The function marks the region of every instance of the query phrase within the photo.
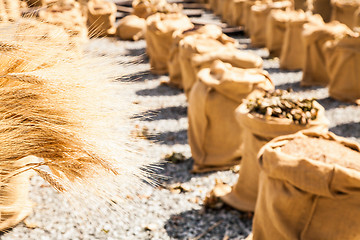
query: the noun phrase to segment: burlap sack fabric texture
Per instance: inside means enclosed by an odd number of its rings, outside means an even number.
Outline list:
[[[358,1],[348,1],[332,0],[331,5],[332,3],[332,8],[331,21],[338,21],[346,25],[350,28],[354,28],[354,15],[355,11],[359,8],[360,4],[360,2]]]
[[[172,38],[174,31],[182,31],[190,29],[194,27],[190,20],[187,16],[180,13],[173,13],[167,14],[161,13],[157,13],[151,16],[146,20],[147,27],[145,36],[147,47],[146,51],[150,59],[151,72],[155,74],[164,74],[168,73],[168,67],[167,63],[169,58],[169,54],[172,43],[173,38]]]
[[[136,41],[145,38],[146,24],[146,20],[135,15],[129,15],[120,20],[119,24],[116,29],[116,37],[117,35],[120,39],[127,40],[132,40]]]
[[[179,52],[179,44],[181,40],[188,36],[193,35],[204,35],[212,39],[218,39],[222,34],[222,29],[215,25],[207,25],[197,28],[195,28],[185,31],[174,31],[172,38],[173,38],[172,43],[170,50],[168,62],[169,79],[169,84],[170,84],[178,88],[183,89],[181,69],[180,65]]]
[[[282,47],[284,39],[286,28],[286,24],[289,20],[290,16],[288,11],[276,10],[272,10],[268,17],[266,24],[267,24],[266,29],[266,48],[268,49],[270,57],[279,57],[281,54]]]
[[[222,200],[229,205],[239,210],[246,211],[254,211],[256,202],[258,197],[258,190],[260,167],[257,161],[257,157],[261,148],[272,139],[283,135],[292,134],[305,129],[327,129],[328,121],[325,116],[325,110],[321,105],[315,102],[315,107],[319,109],[318,114],[316,119],[311,121],[306,125],[295,124],[292,120],[288,119],[273,118],[266,119],[262,117],[251,114],[247,108],[246,104],[240,105],[236,110],[236,116],[239,124],[243,129],[242,135],[243,143],[243,153],[238,181],[232,188],[231,192],[221,197]]]
[[[253,222],[253,237],[248,239],[259,240],[270,240],[321,239],[334,240],[341,239],[354,240],[360,238],[359,228],[360,222],[358,217],[360,208],[359,203],[360,182],[359,163],[358,159],[332,159],[325,162],[308,157],[298,157],[282,152],[281,148],[290,140],[307,137],[330,140],[346,147],[353,154],[359,154],[360,150],[359,144],[331,133],[309,132],[304,131],[294,135],[284,136],[275,139],[264,147],[260,159],[261,170],[259,195]],[[331,149],[328,153],[323,153],[331,155]]]
[[[257,4],[251,7],[250,18],[251,18],[250,23],[251,32],[250,33],[251,45],[255,47],[264,47],[266,44],[266,24],[263,24],[266,22],[267,18],[271,11],[276,9],[283,10],[289,9],[293,6],[291,1],[280,1],[278,2],[269,3],[263,4]]]
[[[304,41],[302,36],[303,28],[304,24],[311,22],[320,24],[324,22],[319,14],[314,15],[310,15],[306,14],[301,10],[297,11],[290,12],[290,18],[286,25],[286,29],[282,48],[280,58],[280,68],[288,70],[299,70],[303,68],[305,59],[305,48]]]
[[[305,49],[305,60],[303,70],[303,76],[301,82],[301,86],[327,86],[329,82],[329,76],[328,72],[326,68],[326,59],[324,55],[324,43],[330,40],[334,40],[343,38],[347,34],[351,34],[352,31],[345,25],[335,21],[334,22],[318,24],[305,24],[303,33]]]
[[[29,198],[30,182],[30,177],[35,173],[29,171],[10,177],[8,174],[14,174],[17,168],[25,165],[33,161],[34,157],[28,157],[18,160],[14,166],[9,166],[8,169],[1,169],[0,174],[2,178],[11,177],[1,182],[2,186],[0,192],[0,214],[1,218],[0,223],[0,231],[3,231],[9,228],[13,227],[25,219],[25,218],[32,213],[33,204]]]
[[[87,5],[88,11],[88,25],[90,34],[94,34],[96,36],[106,36],[115,34],[116,30],[115,24],[116,16],[117,9],[115,3],[103,0],[90,0]]]
[[[359,65],[360,59],[360,39],[359,34],[346,35],[343,39],[326,42],[325,46],[326,68],[330,79],[329,86],[329,94],[332,98],[343,101],[360,104],[360,83],[359,85],[360,73]]]
[[[190,94],[188,112],[189,123],[188,132],[189,143],[194,161],[193,172],[202,172],[228,169],[233,166],[239,164],[242,154],[242,149],[241,128],[237,123],[235,118],[234,111],[239,104],[247,97],[255,97],[262,94],[264,90],[274,89],[273,84],[269,78],[267,72],[259,69],[245,69],[235,68],[228,64],[217,60],[212,64],[211,68],[205,68],[200,71],[198,75],[199,80],[195,84]]]
[[[231,22],[229,23],[235,26],[243,26],[244,24],[244,5],[247,0],[234,0],[233,3],[233,8],[229,11],[232,11],[232,15],[231,13],[232,18]]]
[[[223,4],[222,10],[221,17],[224,22],[229,23],[232,21],[232,12],[231,10],[233,6],[233,2],[235,1],[231,0],[224,0],[222,4]]]
[[[191,88],[196,80],[197,70],[193,67],[192,62],[192,58],[196,55],[200,54],[200,55],[212,52],[222,50],[224,53],[227,49],[229,51],[230,49],[236,51],[235,45],[235,40],[227,36],[221,32],[218,32],[209,38],[210,37],[206,35],[194,35],[188,36],[183,39],[179,42],[179,60],[182,77],[182,84],[186,95],[188,98]]]

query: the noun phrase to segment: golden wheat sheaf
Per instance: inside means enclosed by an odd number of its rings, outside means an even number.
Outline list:
[[[37,38],[41,24],[39,21],[39,28],[33,27],[31,31],[19,31],[20,23],[8,23],[0,26],[0,156],[1,184],[5,185],[12,177],[29,170],[34,170],[57,190],[76,194],[89,193],[110,200],[119,196],[125,196],[132,193],[142,183],[141,179],[150,177],[142,169],[149,162],[141,161],[135,148],[136,144],[130,137],[129,117],[132,113],[130,105],[131,101],[127,99],[126,89],[121,89],[113,80],[119,76],[114,74],[116,66],[107,57],[96,57],[85,55],[78,57],[71,52],[71,44],[54,41],[50,38]],[[19,166],[16,162],[27,156],[37,156],[40,160]]]

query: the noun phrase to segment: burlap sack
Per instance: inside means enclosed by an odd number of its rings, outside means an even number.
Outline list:
[[[135,15],[129,15],[120,20],[119,25],[117,26],[116,33],[116,37],[117,35],[120,39],[127,40],[132,40],[136,41],[140,39],[144,39],[145,35],[146,27],[146,20]]]
[[[168,68],[167,64],[169,57],[169,52],[172,45],[172,36],[175,31],[179,30],[181,31],[193,28],[194,27],[189,18],[185,15],[178,13],[165,14],[163,13],[157,13],[148,17],[146,22],[147,26],[145,37],[147,45],[147,53],[150,59],[151,72],[155,74],[164,74],[168,73]]]
[[[210,7],[210,8],[214,13],[215,9],[217,9],[217,6],[218,0],[211,0],[209,1]]]
[[[360,27],[360,6],[355,12],[353,18],[353,26],[354,28],[358,27],[356,28]]]
[[[234,51],[236,50],[234,46],[235,41],[231,38],[227,37],[226,35],[221,33],[220,35],[216,35],[212,36],[218,38],[210,38],[205,35],[194,35],[188,36],[183,39],[179,42],[179,60],[182,77],[182,83],[186,96],[188,97],[192,86],[195,82],[197,73],[192,64],[192,58],[197,54],[203,54],[216,51],[221,50],[227,49],[227,47],[232,47]]]
[[[290,17],[289,12],[280,10],[272,10],[267,19],[266,25],[266,48],[268,49],[270,57],[278,57],[281,55],[281,51],[284,39],[286,28],[286,24],[289,20]]]
[[[232,13],[232,15],[231,13],[232,19],[231,24],[235,26],[240,26],[244,25],[245,18],[244,17],[244,8],[245,2],[248,0],[234,0],[233,3],[233,8],[231,9]]]
[[[179,44],[181,40],[188,36],[193,35],[199,35],[197,34],[205,35],[212,39],[216,39],[222,36],[222,29],[215,25],[205,25],[205,26],[197,28],[196,27],[192,29],[185,31],[175,31],[172,37],[173,38],[168,61],[169,81],[170,84],[178,88],[183,89],[182,81],[182,77],[180,64],[179,53]]]
[[[251,30],[250,35],[251,41],[251,45],[255,47],[264,47],[266,44],[266,24],[263,24],[266,22],[267,18],[271,11],[276,9],[283,10],[289,9],[293,6],[291,1],[280,1],[278,2],[255,5],[251,7],[250,17],[251,19],[251,24],[250,22]]]
[[[359,160],[345,159],[331,160],[326,162],[307,158],[296,157],[282,152],[281,148],[287,141],[295,138],[312,137],[334,141],[346,147],[356,155],[360,150],[359,144],[331,133],[307,132],[301,132],[294,135],[280,137],[263,147],[260,162],[262,171],[260,176],[259,195],[256,207],[256,212],[253,222],[253,240],[272,240],[319,239],[336,240],[340,239],[355,240],[360,238],[359,228],[360,222],[358,217],[360,213],[359,199],[360,185]]]
[[[308,0],[293,0],[293,6],[295,10],[300,10],[307,11],[308,9]]]
[[[354,28],[354,15],[355,11],[359,8],[360,4],[360,2],[353,0],[355,1],[332,0],[331,5],[332,3],[332,8],[331,21],[338,21],[346,25],[350,28]]]
[[[215,0],[218,2],[215,4],[216,8],[212,10],[215,12],[213,13],[219,16],[221,16],[221,15],[223,11],[223,9],[222,11],[224,4],[223,6],[223,1],[225,0]]]
[[[239,210],[246,211],[254,211],[258,195],[258,188],[260,168],[257,161],[257,156],[261,148],[268,142],[274,138],[283,135],[292,134],[305,129],[327,129],[328,122],[325,116],[325,110],[321,105],[315,102],[315,106],[319,109],[317,119],[311,121],[306,125],[295,124],[292,120],[288,119],[273,118],[267,119],[262,118],[249,113],[246,104],[240,105],[236,110],[236,115],[238,122],[243,129],[243,150],[243,155],[240,168],[238,181],[233,187],[231,192],[221,197],[222,200],[229,205]]]
[[[117,9],[115,3],[104,0],[90,0],[87,5],[88,9],[88,15],[87,13],[88,18],[87,22],[89,30],[90,35],[99,37],[104,36],[111,35],[115,34],[116,30],[115,24],[116,16]]]
[[[30,181],[29,183],[30,178],[34,173],[30,171],[25,172],[17,175],[6,180],[1,179],[0,202],[0,213],[1,217],[0,224],[0,231],[8,230],[6,229],[13,227],[19,223],[32,213],[33,204],[30,200],[28,195],[30,188],[29,189]],[[33,157],[28,157],[16,161],[13,167],[8,165],[6,171],[16,170],[18,166],[19,168],[29,163],[33,160]],[[2,168],[0,175],[1,178],[5,178],[8,174]]]
[[[360,76],[360,70],[359,66],[360,56],[360,38],[358,34],[354,36],[348,36],[338,41],[331,41],[326,43],[325,46],[326,68],[330,78],[329,87],[329,96],[338,100],[360,104],[360,86],[359,82]]]
[[[86,24],[86,18],[83,14],[83,11],[81,5],[73,0],[63,0],[56,3],[50,6],[39,11],[39,19],[44,22],[63,27],[70,36],[72,41],[77,44],[85,44],[88,40],[88,30]]]
[[[148,18],[149,16],[158,12],[165,13],[174,13],[181,12],[182,7],[180,6],[182,5],[174,4],[170,4],[165,0],[134,0],[132,3],[133,10],[132,14],[137,16],[141,18]]]
[[[331,18],[331,13],[332,9],[331,4],[331,0],[308,0],[308,7],[310,11],[312,11],[313,14],[318,14],[322,17],[325,22],[329,22]]]
[[[233,5],[233,0],[223,0],[222,4],[223,4],[221,16],[221,18],[224,22],[229,23],[230,23],[230,22],[232,18],[232,11],[230,11]]]
[[[241,147],[242,143],[241,134],[241,128],[237,123],[234,115],[234,111],[244,98],[263,94],[263,90],[273,89],[274,87],[266,72],[259,69],[245,69],[235,68],[218,60],[212,64],[211,68],[205,68],[200,71],[198,75],[199,79],[195,84],[190,94],[188,110],[189,125],[188,130],[188,135],[189,143],[194,161],[193,172],[200,172],[229,169],[232,166],[238,164],[243,153]]]
[[[329,82],[329,76],[326,67],[326,61],[323,49],[325,42],[331,40],[340,39],[347,34],[352,32],[347,26],[336,21],[325,24],[312,24],[314,23],[304,25],[303,37],[305,48],[305,60],[303,70],[303,76],[301,82],[301,86],[327,86]]]
[[[282,48],[280,58],[280,68],[288,70],[298,70],[303,68],[305,59],[305,47],[303,38],[302,33],[304,24],[311,22],[315,24],[321,24],[324,22],[319,14],[310,16],[306,14],[302,11],[295,11],[290,14],[290,18],[286,25],[286,29]]]
[[[259,1],[247,0],[244,4],[243,14],[244,26],[244,30],[246,34],[246,35],[251,36],[252,25],[251,22],[252,21],[251,16],[251,10],[252,6],[261,4],[261,1]]]

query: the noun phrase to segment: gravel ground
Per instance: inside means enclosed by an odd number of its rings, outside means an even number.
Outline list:
[[[217,178],[231,184],[236,181],[237,175],[231,171],[227,171],[203,174],[193,174],[189,173],[192,163],[190,149],[187,143],[187,105],[184,94],[178,90],[159,83],[168,79],[168,76],[157,76],[150,74],[148,61],[145,55],[145,41],[133,42],[121,41],[109,38],[92,40],[89,47],[90,51],[96,51],[114,58],[127,76],[118,81],[118,88],[126,88],[133,106],[140,111],[132,117],[134,130],[140,135],[144,135],[148,138],[139,140],[146,152],[145,157],[150,157],[157,161],[161,161],[161,169],[156,172],[165,178],[159,178],[159,187],[147,186],[137,193],[138,199],[131,203],[125,205],[126,213],[116,207],[104,204],[84,201],[87,210],[85,215],[81,207],[76,207],[69,204],[64,197],[53,190],[40,178],[36,176],[31,181],[31,198],[36,204],[33,214],[27,218],[26,224],[22,223],[0,236],[4,240],[31,239],[141,239],[191,239],[203,235],[202,239],[222,239],[226,236],[230,239],[244,239],[251,231],[251,215],[227,208],[222,208],[218,210],[206,210],[201,206],[205,196],[213,187]],[[268,71],[277,87],[284,89],[291,87],[301,96],[314,97],[326,108],[326,114],[330,122],[330,130],[339,135],[360,141],[360,107],[336,101],[329,98],[326,88],[302,88],[299,84],[302,75],[301,71],[282,71],[278,69],[279,63],[277,59],[267,59],[268,52],[264,49],[253,49],[249,47],[249,39],[243,36],[233,36],[238,40],[244,50],[254,52],[264,58],[264,69]],[[177,164],[164,162],[164,155],[174,152],[182,152],[187,159]],[[170,189],[179,185],[183,186],[184,192],[180,192]],[[207,14],[208,19],[213,15]],[[119,100],[124,96],[119,95]]]

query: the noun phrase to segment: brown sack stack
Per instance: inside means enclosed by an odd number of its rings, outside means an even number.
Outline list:
[[[9,178],[4,181],[4,177],[10,172],[15,172],[23,167],[27,164],[35,161],[37,159],[34,157],[26,157],[17,161],[13,164],[9,164],[9,165],[6,169],[2,168],[0,174],[1,178],[0,203],[0,213],[1,217],[0,226],[0,231],[3,231],[15,226],[22,221],[29,215],[32,213],[33,204],[29,198],[30,183],[30,179],[34,172],[28,171]]]
[[[251,17],[250,15],[251,21],[251,31],[250,35],[251,41],[251,45],[255,47],[265,47],[266,43],[266,24],[267,18],[271,11],[276,9],[283,10],[290,9],[292,6],[292,2],[288,1],[281,1],[277,2],[263,4],[255,5],[251,7]]]
[[[190,29],[194,27],[190,20],[187,16],[180,13],[173,13],[167,14],[161,13],[157,13],[147,18],[147,27],[145,36],[147,47],[147,53],[150,59],[151,72],[155,74],[164,74],[168,73],[168,69],[167,62],[168,62],[170,49],[172,45],[172,36],[175,31],[182,31]]]
[[[118,25],[116,30],[116,34],[120,39],[125,40],[132,40],[136,41],[145,37],[146,25],[146,20],[135,15],[129,15],[120,20],[119,25]]]
[[[320,15],[310,15],[306,14],[302,11],[294,11],[290,13],[290,18],[286,25],[286,30],[284,38],[284,42],[282,48],[280,58],[280,68],[290,70],[299,70],[303,68],[305,59],[305,49],[304,42],[302,34],[304,24],[311,22],[315,24],[322,24],[323,21]]]
[[[246,211],[254,211],[258,195],[258,188],[260,168],[257,161],[257,156],[261,148],[269,141],[276,137],[288,134],[292,134],[305,129],[327,129],[328,122],[325,116],[325,110],[318,102],[306,102],[306,101],[299,104],[299,106],[303,105],[305,110],[313,109],[311,114],[312,118],[308,118],[308,122],[301,123],[297,123],[292,119],[286,118],[272,117],[272,113],[266,116],[255,113],[250,113],[246,102],[239,106],[236,112],[238,122],[243,129],[243,155],[237,183],[233,187],[231,192],[221,197],[224,202],[239,210]],[[287,109],[291,111],[298,111],[299,108],[292,107],[287,106],[290,102],[274,98],[274,102],[284,102]],[[274,108],[275,111],[281,111],[279,106],[278,109]],[[269,112],[268,108],[266,108],[266,112]],[[311,103],[312,107],[307,106]],[[300,117],[302,115],[298,113]]]
[[[354,28],[354,15],[355,11],[359,8],[360,4],[360,2],[355,0],[351,1],[336,0],[332,0],[331,5],[332,3],[332,8],[331,21],[338,21],[346,25],[350,28]]]
[[[199,79],[195,84],[190,94],[188,112],[189,124],[188,133],[189,143],[194,161],[193,172],[202,172],[218,170],[225,170],[239,163],[243,153],[242,148],[241,128],[237,123],[235,118],[234,111],[239,104],[247,97],[255,97],[263,94],[264,90],[274,89],[274,87],[266,72],[259,69],[246,69],[235,68],[218,60],[214,62],[210,68],[205,68],[200,71],[198,75]]]
[[[104,0],[90,0],[87,5],[88,11],[88,21],[87,23],[89,28],[89,32],[91,36],[93,35],[98,37],[111,35],[115,34],[116,30],[115,23],[116,17],[116,13],[117,9],[115,3]]]
[[[235,52],[236,48],[234,46],[235,40],[227,36],[221,32],[214,32],[214,35],[209,38],[209,36],[203,35],[194,35],[188,36],[179,42],[179,61],[181,70],[182,78],[182,84],[186,95],[188,98],[191,88],[196,80],[197,72],[192,63],[192,59],[195,55],[200,54],[200,55],[212,52],[221,50],[225,53],[227,48],[229,52],[230,46]]]
[[[222,29],[215,25],[205,25],[205,26],[184,31],[178,31],[174,32],[173,36],[172,45],[170,51],[168,62],[168,68],[170,81],[169,83],[174,86],[178,88],[183,89],[182,78],[179,55],[179,45],[181,40],[188,36],[193,35],[204,35],[212,39],[216,39],[222,35]]]
[[[304,31],[303,31],[305,50],[305,60],[303,70],[303,76],[301,82],[301,86],[327,86],[329,82],[329,76],[326,67],[326,59],[324,55],[324,45],[326,41],[339,39],[343,38],[347,34],[351,34],[352,31],[345,25],[335,21],[334,22],[318,24],[311,23],[304,25]]]
[[[355,240],[360,238],[359,228],[360,224],[359,216],[360,212],[360,166],[359,162],[360,154],[360,144],[330,133],[312,132],[303,131],[293,135],[279,137],[268,144],[262,149],[262,154],[259,161],[262,169],[260,180],[259,195],[256,207],[256,212],[253,222],[253,240],[272,240],[319,239],[336,240],[340,239]]]
[[[266,29],[266,48],[268,49],[270,57],[278,57],[281,55],[281,51],[284,39],[286,28],[286,24],[289,20],[290,17],[289,12],[280,10],[273,10],[269,15],[265,24],[267,24]]]
[[[359,34],[354,33],[343,38],[337,41],[330,41],[325,44],[326,67],[330,79],[329,86],[329,95],[333,98],[339,100],[353,103],[360,104],[360,83],[359,85],[360,73],[359,63],[360,61],[360,39]]]
[[[67,32],[70,36],[74,43],[82,44],[88,42],[88,30],[86,24],[86,17],[82,13],[81,5],[73,0],[62,0],[64,1],[59,1],[46,8],[39,11],[39,19],[44,22],[63,27]]]

